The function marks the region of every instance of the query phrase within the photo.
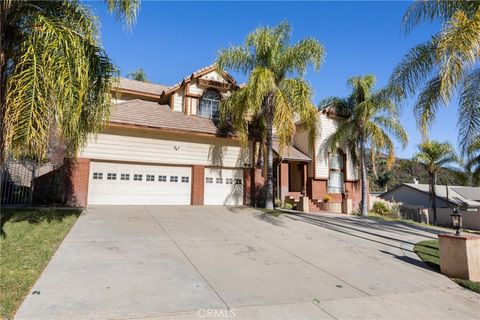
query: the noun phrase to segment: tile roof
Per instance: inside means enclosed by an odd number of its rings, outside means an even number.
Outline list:
[[[286,160],[290,160],[301,161],[310,162],[311,158],[306,155],[293,146],[285,146],[283,150],[283,153],[281,157]],[[273,148],[274,152],[280,155],[280,151],[279,142],[277,141],[273,141]]]
[[[137,99],[117,104],[111,107],[110,123],[115,123],[142,126],[153,128],[171,129],[176,130],[223,135],[227,135],[220,131],[211,119],[186,115],[180,112],[172,111],[168,105],[163,105],[153,102]]]
[[[185,77],[179,82],[173,85],[166,88],[164,93],[167,94],[177,89],[185,82],[198,76],[198,75],[202,75],[205,72],[212,71],[216,69],[216,65],[215,64],[211,64],[211,65],[201,68],[195,71],[189,75]],[[236,84],[236,81],[232,76],[225,72],[225,76],[234,84]]]
[[[119,90],[123,89],[130,90],[147,93],[151,94],[155,94],[160,96],[164,90],[165,90],[169,87],[164,85],[146,82],[138,81],[122,77],[122,78],[119,79],[119,84],[117,88],[115,89]]]

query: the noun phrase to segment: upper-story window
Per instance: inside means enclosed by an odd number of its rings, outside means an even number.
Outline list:
[[[208,90],[203,95],[200,101],[198,115],[202,117],[205,117],[213,119],[218,118],[219,114],[219,109],[221,97],[218,93],[214,91]]]
[[[344,167],[345,169],[344,161],[344,157],[342,153],[338,152],[339,153],[331,153],[329,156],[329,168],[328,191],[330,193],[342,193],[344,190],[343,185],[344,187]]]

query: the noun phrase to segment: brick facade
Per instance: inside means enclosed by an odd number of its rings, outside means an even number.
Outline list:
[[[361,180],[354,182],[346,182],[346,191],[348,191],[348,198],[353,200],[352,201],[353,209],[356,210],[360,208],[361,201],[362,197],[361,190]],[[370,190],[368,189],[368,185],[367,184],[367,190]],[[368,184],[368,179],[367,182]]]
[[[249,193],[248,194],[250,198],[249,201],[245,202],[245,205],[255,206],[259,206],[259,204],[263,201],[262,197],[262,193],[263,187],[265,183],[265,179],[262,173],[262,169],[258,168],[252,168],[250,169],[245,169],[246,175],[249,181],[249,189],[245,189],[245,193]]]
[[[67,159],[64,165],[65,179],[65,194],[66,198],[65,201],[67,206],[78,207],[84,207],[87,205],[88,193],[89,176],[90,168],[90,159],[82,158],[75,159]]]
[[[337,193],[333,194],[329,194],[327,191],[328,180],[323,179],[319,179],[307,178],[307,195],[312,199],[318,200],[322,200],[328,193],[332,198],[331,202],[342,202],[342,194]],[[356,210],[358,209],[361,202],[361,180],[357,181],[349,181],[345,182],[345,187],[348,194],[348,198],[352,200],[353,209]]]
[[[205,166],[203,165],[196,165],[192,166],[192,183],[191,200],[191,204],[194,205],[203,205],[204,203],[204,190],[205,170]]]
[[[249,206],[251,204],[252,194],[252,188],[253,176],[253,169],[247,168],[246,167],[243,171],[243,180],[244,186],[243,201],[243,205]]]
[[[279,164],[279,178],[278,176],[279,184],[279,188],[280,200],[283,202],[285,198],[288,194],[290,188],[289,187],[289,163],[287,162],[283,162]]]

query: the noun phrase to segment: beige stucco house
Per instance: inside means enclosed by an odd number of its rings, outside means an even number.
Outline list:
[[[259,166],[258,152],[253,152],[253,141],[243,148],[236,134],[221,131],[216,125],[220,101],[239,87],[235,79],[227,73],[219,72],[213,65],[194,72],[173,86],[145,83],[122,78],[114,91],[115,102],[112,106],[110,119],[104,131],[90,138],[86,145],[79,153],[75,164],[71,165],[69,177],[69,204],[78,206],[95,205],[248,205],[253,204],[263,184],[263,171]],[[347,198],[352,199],[354,207],[359,201],[359,184],[356,169],[345,152],[331,153],[325,145],[325,141],[341,120],[328,110],[322,110],[318,112],[319,128],[315,148],[309,149],[306,133],[299,127],[292,144],[281,155],[276,143],[275,193],[277,198],[294,202],[300,201],[300,197],[308,197],[310,211],[318,211],[325,195],[330,194],[332,198],[331,202],[339,204]]]

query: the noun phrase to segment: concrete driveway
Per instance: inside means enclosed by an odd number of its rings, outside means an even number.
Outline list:
[[[38,294],[29,294],[16,315],[16,319],[222,319],[425,319],[480,319],[480,296],[461,288],[447,278],[428,269],[412,251],[413,244],[422,239],[435,239],[435,235],[417,227],[338,215],[312,216],[283,216],[276,218],[247,208],[152,206],[91,207],[79,219],[33,288]]]

